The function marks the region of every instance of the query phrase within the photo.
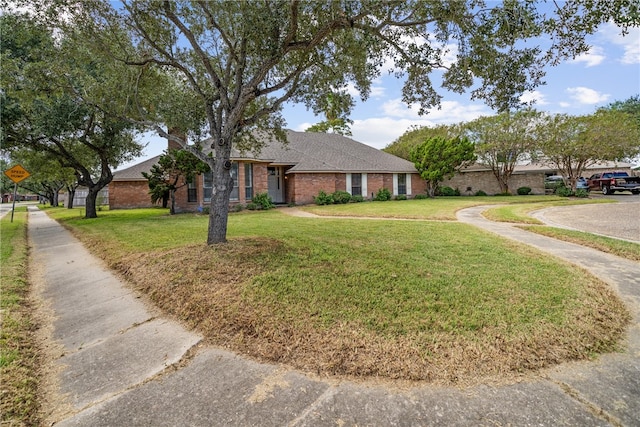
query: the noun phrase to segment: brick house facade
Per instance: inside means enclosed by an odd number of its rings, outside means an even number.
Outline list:
[[[409,198],[416,194],[424,193],[426,186],[412,163],[340,135],[287,131],[287,143],[284,147],[279,140],[268,139],[259,153],[241,153],[234,150],[230,172],[234,185],[230,200],[231,206],[249,203],[254,195],[266,192],[276,204],[295,204],[300,205],[313,203],[313,198],[321,191],[332,193],[339,190],[360,195],[369,200],[382,188],[386,188],[394,195],[404,194]],[[109,188],[110,209],[145,207],[151,206],[147,181],[142,176],[142,171],[149,171],[152,165],[158,162],[156,157],[124,170],[115,172]],[[209,205],[212,185],[211,173],[197,176],[194,181],[179,188],[175,195],[177,212],[191,212],[200,210]]]

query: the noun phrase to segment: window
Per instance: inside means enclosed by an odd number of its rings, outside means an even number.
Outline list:
[[[362,196],[362,174],[358,173],[352,173],[351,176],[351,195],[360,196]]]
[[[203,175],[203,200],[206,202],[210,202],[211,200],[213,181],[213,171],[211,171],[204,174]]]
[[[401,195],[405,195],[407,194],[407,190],[406,179],[407,174],[397,174],[397,186],[398,194]]]
[[[193,202],[197,202],[197,188],[196,184],[195,179],[193,179],[188,182],[187,189],[187,195],[188,199],[187,201],[191,203]]]
[[[253,197],[253,191],[252,180],[253,182],[252,164],[250,163],[245,163],[244,165],[245,179],[245,200],[251,200]]]
[[[234,162],[231,166],[230,173],[231,176],[233,181],[233,187],[230,196],[230,200],[238,200],[239,198],[238,176],[238,163]]]

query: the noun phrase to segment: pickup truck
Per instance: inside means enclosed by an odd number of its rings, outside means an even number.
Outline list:
[[[630,191],[634,194],[640,194],[640,177],[635,177],[631,176],[626,172],[616,171],[593,174],[588,180],[588,185],[590,189],[600,189],[604,195],[612,194],[617,191]]]

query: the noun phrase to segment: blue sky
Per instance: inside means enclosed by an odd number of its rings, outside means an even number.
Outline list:
[[[535,100],[534,108],[542,111],[575,115],[591,114],[599,107],[640,94],[640,28],[633,28],[625,37],[621,36],[619,28],[612,24],[605,24],[587,40],[592,47],[589,52],[575,59],[547,69],[546,84],[523,96],[523,101]],[[481,116],[494,115],[493,111],[482,102],[471,101],[470,96],[439,90],[443,97],[440,109],[431,110],[427,115],[419,116],[415,107],[407,106],[401,101],[401,82],[392,76],[384,75],[374,82],[371,95],[366,102],[358,102],[350,117],[354,122],[351,127],[353,139],[380,149],[390,144],[412,126],[429,126],[469,121]],[[324,119],[316,116],[302,105],[287,105],[283,111],[289,129],[304,131],[307,127]],[[119,168],[123,168],[159,154],[166,148],[166,141],[153,135],[145,135],[140,141],[148,144],[142,157]],[[438,73],[430,76],[435,81]]]

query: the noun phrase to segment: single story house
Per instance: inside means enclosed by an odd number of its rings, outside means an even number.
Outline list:
[[[490,167],[480,164],[474,164],[457,172],[455,176],[441,184],[459,190],[462,195],[472,195],[479,191],[492,195],[500,193],[500,187]],[[517,189],[521,187],[528,187],[532,189],[532,194],[545,194],[544,179],[549,176],[563,174],[552,165],[544,163],[532,163],[524,165],[517,165],[509,180],[510,193],[515,194]],[[586,179],[596,173],[605,171],[616,170],[629,172],[631,165],[623,162],[603,162],[588,167],[582,174]]]
[[[331,193],[340,190],[369,199],[373,198],[381,188],[386,188],[394,195],[406,195],[409,199],[413,195],[425,192],[426,186],[412,163],[341,135],[334,134],[298,132],[286,130],[287,145],[269,136],[259,153],[241,153],[234,149],[231,156],[232,164],[230,171],[234,184],[230,200],[232,205],[249,203],[255,194],[268,193],[275,204],[310,204],[320,191]],[[152,165],[158,162],[156,157],[127,169],[114,172],[114,177],[109,189],[109,199],[110,209],[129,208],[151,206],[147,181],[142,175],[142,171],[149,171]],[[176,212],[198,211],[209,204],[212,190],[212,174],[208,173],[196,177],[194,181],[176,190]]]

